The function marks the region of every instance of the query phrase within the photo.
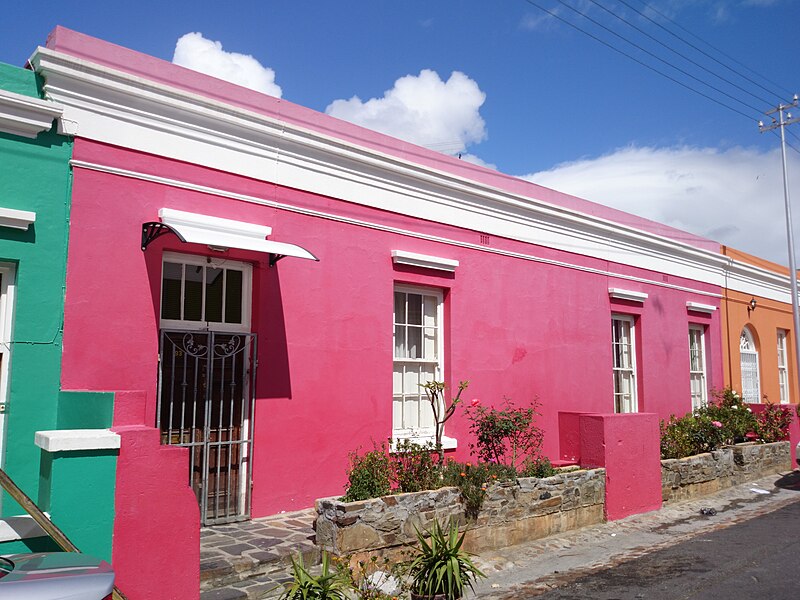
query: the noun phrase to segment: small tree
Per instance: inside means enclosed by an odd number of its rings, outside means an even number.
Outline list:
[[[457,406],[460,402],[462,393],[469,385],[469,381],[463,381],[459,382],[458,391],[455,397],[451,398],[450,402],[448,405],[445,394],[446,386],[445,382],[431,381],[424,384],[421,384],[425,391],[432,408],[435,426],[435,449],[438,453],[440,466],[445,463],[444,450],[442,444],[442,440],[444,425],[454,413]]]
[[[485,462],[503,464],[516,470],[526,461],[537,461],[544,437],[543,431],[535,424],[539,400],[534,399],[528,407],[516,407],[510,399],[504,398],[504,408],[499,410],[493,407],[476,406],[469,409],[470,429],[476,437],[476,443],[472,447],[480,460]]]

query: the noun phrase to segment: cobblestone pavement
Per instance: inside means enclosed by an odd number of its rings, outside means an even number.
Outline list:
[[[507,600],[533,597],[583,576],[689,539],[696,535],[723,528],[773,511],[800,500],[800,473],[794,472],[784,476],[776,475],[738,486],[699,499],[666,505],[660,510],[557,535],[521,545],[483,553],[475,561],[488,577],[477,584],[473,596],[485,600]],[[701,514],[701,509],[713,509],[714,514]]]
[[[283,583],[290,580],[291,557],[301,555],[307,565],[319,563],[320,554],[314,542],[313,522],[317,512],[313,508],[302,511],[287,513],[240,523],[202,528],[200,542],[201,600],[233,600],[277,597],[283,589]]]

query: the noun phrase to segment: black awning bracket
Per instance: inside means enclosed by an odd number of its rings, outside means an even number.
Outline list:
[[[269,266],[271,267],[275,266],[276,263],[283,258],[285,258],[285,255],[283,255],[271,253],[269,256]]]
[[[161,222],[146,222],[142,224],[141,250],[144,251],[151,242],[163,235],[170,233],[174,233],[181,241],[185,241],[183,237],[175,230],[171,227]]]

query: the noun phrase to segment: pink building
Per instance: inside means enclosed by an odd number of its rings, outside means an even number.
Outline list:
[[[136,573],[144,555],[154,564],[171,552],[188,552],[186,569],[197,569],[195,547],[200,523],[221,523],[312,506],[314,498],[342,493],[348,452],[390,438],[429,439],[432,420],[418,384],[424,380],[471,381],[467,396],[493,404],[506,396],[520,403],[539,397],[548,457],[570,460],[570,445],[560,446],[559,413],[653,412],[662,418],[691,411],[693,395],[723,385],[719,304],[725,264],[717,243],[454,159],[60,27],[31,59],[48,95],[65,108],[61,126],[74,137],[72,210],[67,273],[62,389],[115,392],[114,428],[122,438],[117,477],[114,560],[124,590],[137,589]],[[458,458],[468,457],[467,423],[460,413],[447,424],[445,446]],[[153,549],[152,533],[171,530],[165,548]],[[690,343],[702,350],[702,362],[690,364]],[[161,597],[172,598],[165,578]]]

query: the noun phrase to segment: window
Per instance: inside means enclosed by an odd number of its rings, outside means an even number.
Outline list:
[[[704,342],[704,327],[696,325],[689,325],[689,347],[691,403],[693,409],[699,408],[707,403],[706,365]]]
[[[759,364],[758,356],[753,335],[749,328],[745,327],[741,332],[740,341],[740,360],[742,384],[742,396],[745,401],[751,403],[760,403],[760,397]]]
[[[780,396],[780,403],[783,404],[789,403],[789,388],[787,364],[787,331],[778,329],[777,335],[778,367],[778,373]]]
[[[434,435],[434,424],[432,410],[422,385],[433,380],[441,380],[443,372],[442,356],[443,352],[442,325],[442,294],[438,291],[397,285],[394,292],[394,361],[393,384],[393,438],[400,438],[414,436],[429,437]]]
[[[243,263],[206,257],[165,254],[162,271],[161,308],[161,327],[166,328],[212,329],[222,331],[249,331],[250,323],[251,266]]]
[[[622,315],[612,315],[612,341],[615,412],[622,413],[638,412],[636,388],[635,333],[634,317]]]

